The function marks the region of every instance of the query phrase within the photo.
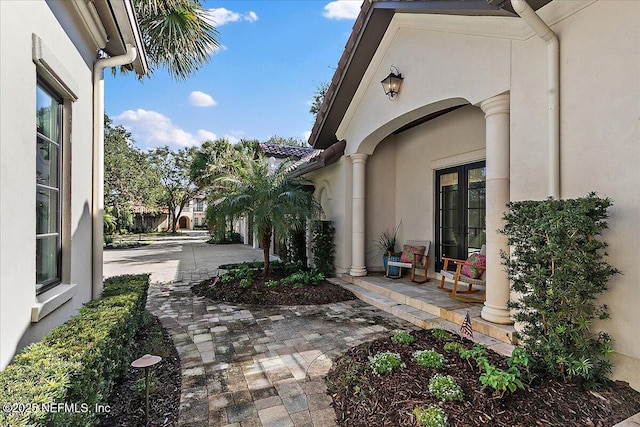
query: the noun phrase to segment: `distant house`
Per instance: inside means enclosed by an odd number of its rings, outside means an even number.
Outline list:
[[[184,230],[192,230],[196,228],[202,228],[206,227],[206,216],[207,202],[205,197],[201,196],[197,196],[188,203],[182,210],[178,219],[178,228]]]
[[[132,231],[137,232],[157,232],[166,231],[169,227],[169,220],[168,211],[165,207],[157,210],[151,210],[141,205],[135,205],[132,209],[134,216],[134,221]]]
[[[98,297],[102,291],[103,139],[103,68],[128,63],[140,76],[147,72],[145,52],[141,46],[141,36],[130,0],[58,1],[31,0],[0,2],[0,169],[0,368],[5,367],[23,346],[40,338],[51,329],[69,318],[85,303]]]
[[[430,274],[440,270],[443,256],[463,258],[486,242],[488,259],[486,300],[481,317],[492,323],[511,323],[509,282],[500,264],[500,250],[509,251],[504,236],[497,233],[508,201],[578,197],[594,191],[615,201],[606,235],[610,262],[624,273],[611,281],[611,289],[601,300],[609,306],[613,318],[594,327],[609,332],[614,340],[614,378],[628,380],[634,388],[640,389],[640,343],[633,325],[640,324],[640,290],[635,272],[640,254],[639,192],[636,187],[640,181],[640,1],[596,1],[530,0],[533,11],[523,0],[379,1],[365,1],[313,127],[310,144],[319,150],[344,141],[344,155],[331,165],[307,170],[307,176],[315,182],[315,195],[336,227],[336,266],[339,273],[362,277],[383,265],[373,242],[382,231],[402,222],[399,232],[400,244],[408,239],[432,240]],[[398,94],[389,99],[380,83],[393,71],[403,78]]]

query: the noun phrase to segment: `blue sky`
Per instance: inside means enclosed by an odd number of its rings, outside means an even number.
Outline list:
[[[140,82],[132,75],[116,75],[105,71],[105,111],[116,123],[124,126],[132,133],[137,146],[144,149],[167,145],[175,149],[187,146],[199,145],[204,140],[225,137],[234,142],[242,138],[265,140],[274,135],[307,139],[315,118],[309,113],[310,102],[319,84],[330,81],[361,5],[361,0],[281,0],[253,1],[210,1],[202,2],[217,24],[222,48],[212,55],[210,62],[192,77],[182,82],[172,80],[164,70],[157,70],[151,77]]]

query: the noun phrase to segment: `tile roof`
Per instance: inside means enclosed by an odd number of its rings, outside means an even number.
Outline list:
[[[311,147],[305,147],[293,146],[270,143],[260,142],[259,147],[260,152],[264,153],[265,155],[270,156],[282,158],[289,158],[293,157],[297,160],[311,155],[316,151],[318,151]]]

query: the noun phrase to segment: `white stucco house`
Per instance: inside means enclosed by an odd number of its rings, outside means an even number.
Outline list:
[[[192,230],[197,227],[206,227],[206,216],[207,202],[205,196],[197,196],[189,201],[187,205],[182,210],[178,219],[178,225],[180,230]]]
[[[611,319],[596,326],[610,333],[614,340],[614,376],[640,390],[640,345],[634,325],[640,324],[640,288],[637,284],[637,261],[640,256],[640,193],[637,189],[640,175],[640,2],[621,0],[530,0],[530,7],[524,0],[365,1],[308,141],[314,148],[324,149],[344,140],[344,155],[333,164],[306,173],[316,183],[315,193],[327,216],[336,226],[337,272],[362,277],[383,263],[375,254],[375,239],[384,229],[393,229],[400,221],[399,243],[412,239],[432,240],[430,275],[436,276],[443,255],[462,258],[486,242],[488,258],[486,300],[481,313],[484,320],[505,325],[512,321],[506,304],[510,297],[509,283],[500,263],[499,250],[507,250],[505,237],[497,233],[507,202],[520,200],[581,197],[592,191],[613,200],[607,233],[609,261],[624,273],[612,279],[610,289],[601,299],[610,307]],[[404,77],[398,94],[390,101],[380,85],[393,65]]]
[[[141,76],[147,72],[147,63],[131,0],[63,0],[0,1],[0,343],[0,369],[8,364],[15,353],[73,315],[82,304],[98,297],[102,291],[103,135],[103,69],[109,67],[128,64]]]

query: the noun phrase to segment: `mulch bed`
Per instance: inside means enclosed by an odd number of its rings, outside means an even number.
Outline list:
[[[150,368],[149,426],[178,426],[178,420],[181,385],[181,372],[179,356],[171,339],[156,317],[146,312],[144,323],[136,335],[130,353],[136,358],[148,354],[162,356],[162,361]],[[129,368],[126,373],[115,385],[107,402],[110,412],[100,417],[100,426],[117,426],[122,427],[143,426],[145,421],[145,390],[144,369]]]
[[[192,287],[192,291],[197,295],[206,297],[213,300],[218,301],[256,305],[311,305],[332,303],[356,299],[355,295],[348,290],[324,280],[318,284],[313,286],[296,287],[287,285],[281,285],[273,287],[264,286],[266,281],[261,273],[256,273],[250,287],[242,287],[238,279],[228,283],[223,283],[215,278],[206,280]],[[273,271],[267,280],[279,280],[287,276],[283,271]]]
[[[327,386],[332,398],[339,425],[352,427],[417,426],[413,410],[418,406],[427,407],[431,404],[439,404],[438,400],[428,393],[428,381],[436,372],[453,376],[464,391],[464,401],[440,403],[441,408],[448,414],[448,426],[528,426],[580,426],[603,427],[612,426],[640,411],[640,394],[622,382],[612,382],[592,391],[579,391],[575,384],[566,384],[547,376],[538,376],[524,389],[502,396],[491,389],[483,389],[479,381],[480,373],[475,365],[443,349],[445,342],[432,337],[430,330],[411,332],[416,339],[411,345],[393,344],[389,338],[366,343],[349,350],[335,362],[327,378]],[[375,375],[369,365],[368,357],[384,351],[399,353],[406,367],[381,376]],[[437,371],[419,366],[413,359],[413,351],[432,349],[443,354],[447,360],[446,366]],[[504,357],[489,350],[489,362],[506,370]],[[470,348],[474,343],[453,333],[449,341],[457,341]]]

